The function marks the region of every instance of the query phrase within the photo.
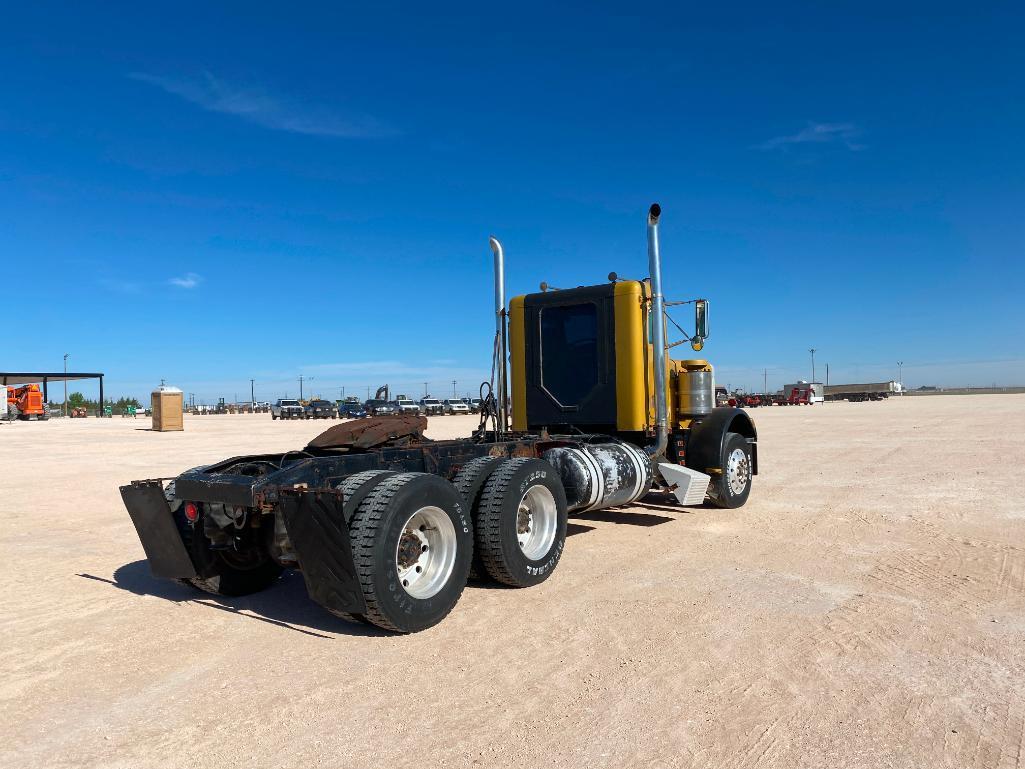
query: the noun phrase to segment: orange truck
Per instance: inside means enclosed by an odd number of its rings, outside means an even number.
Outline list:
[[[7,388],[6,398],[7,402],[9,419],[19,418],[25,420],[47,420],[48,416],[44,405],[42,393],[38,384],[30,384]]]

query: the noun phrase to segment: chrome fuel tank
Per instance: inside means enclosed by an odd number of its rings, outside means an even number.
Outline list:
[[[644,451],[631,444],[615,440],[607,440],[600,443],[582,443],[576,446],[551,448],[541,456],[557,469],[566,492],[569,512],[581,512],[628,504],[641,498],[649,491],[652,483],[652,465]]]

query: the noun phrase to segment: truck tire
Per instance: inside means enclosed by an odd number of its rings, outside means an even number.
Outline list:
[[[271,415],[272,417],[272,421],[277,420],[278,416],[272,413]]]
[[[474,459],[463,466],[453,479],[452,483],[463,497],[476,530],[481,494],[486,481],[502,461],[502,457],[485,456]],[[478,580],[487,578],[487,573],[479,556],[479,550],[475,548],[469,575],[470,579]]]
[[[207,540],[185,517],[183,504],[173,511],[174,519],[183,542],[198,573],[197,577],[177,580],[209,594],[228,596],[241,596],[261,591],[271,586],[281,575],[282,567],[271,559],[265,548],[256,546],[243,553],[211,549]],[[196,527],[203,525],[197,522]]]
[[[476,542],[481,561],[488,575],[498,582],[515,587],[534,586],[547,579],[555,569],[564,548],[567,525],[567,505],[565,491],[554,467],[546,461],[533,458],[507,459],[490,475],[482,490],[476,527]]]
[[[439,476],[423,473],[402,473],[386,477],[360,504],[350,524],[350,534],[356,570],[367,606],[366,618],[370,623],[394,632],[409,633],[426,629],[440,622],[456,604],[465,586],[473,549],[472,523],[464,501],[453,485]]]
[[[359,472],[345,478],[336,488],[341,492],[343,499],[343,515],[346,521],[351,521],[358,507],[373,490],[378,485],[387,478],[396,474],[396,471],[374,469]]]
[[[731,509],[739,508],[745,504],[750,493],[752,482],[752,462],[751,449],[745,437],[739,434],[730,432],[723,437],[723,454],[721,460],[722,473],[713,477],[709,487],[708,495],[712,504],[720,508]]]
[[[347,522],[351,520],[355,511],[366,497],[370,494],[377,485],[391,475],[396,475],[395,471],[383,470],[366,470],[349,476],[335,487],[341,492],[343,500],[343,516]],[[334,615],[351,622],[370,624],[365,615],[358,613],[352,613],[330,610]]]

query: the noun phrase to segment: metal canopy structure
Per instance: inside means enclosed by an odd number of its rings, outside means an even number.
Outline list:
[[[44,401],[48,401],[48,384],[52,382],[60,382],[76,380],[93,379],[99,379],[99,400],[101,407],[104,402],[103,373],[57,372],[0,372],[0,385],[16,386],[26,384],[42,383]]]

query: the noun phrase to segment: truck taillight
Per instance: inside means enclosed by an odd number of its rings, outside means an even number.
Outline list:
[[[184,511],[186,519],[191,523],[195,523],[199,517],[199,508],[194,502],[186,502],[184,506]]]

